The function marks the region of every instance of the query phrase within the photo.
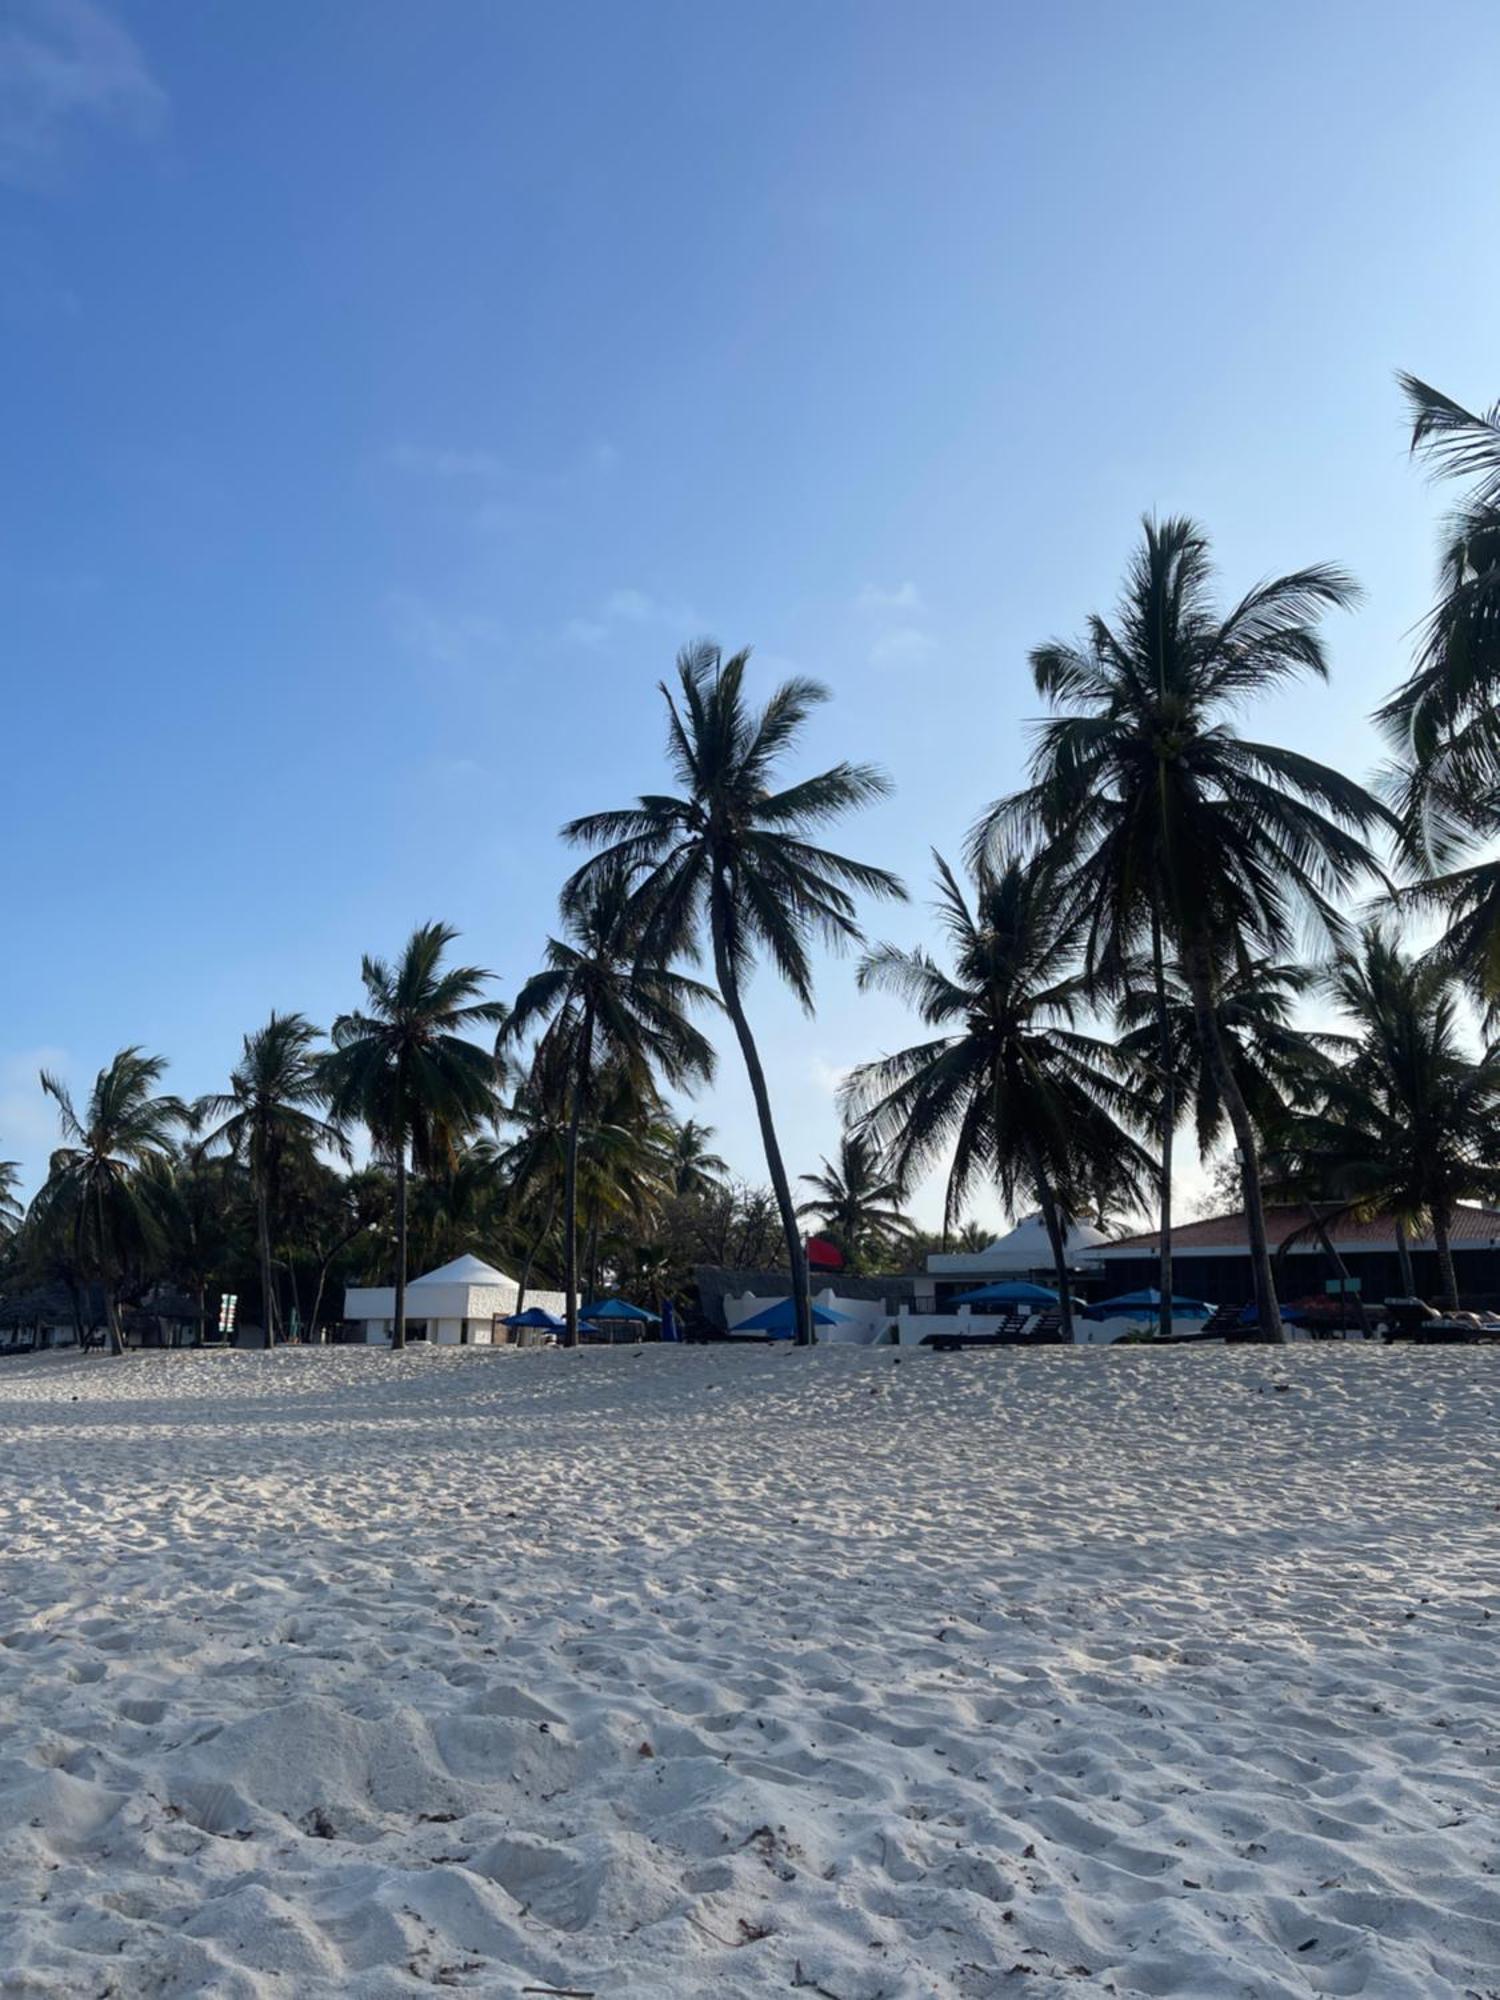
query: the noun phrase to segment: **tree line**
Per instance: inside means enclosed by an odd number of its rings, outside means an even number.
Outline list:
[[[1256,696],[1329,670],[1322,622],[1358,602],[1353,578],[1322,562],[1219,601],[1207,534],[1189,519],[1146,520],[1115,610],[1031,652],[1031,678],[1044,704],[1023,785],[979,814],[959,864],[934,856],[941,950],[867,943],[861,905],[906,896],[895,875],[825,845],[830,824],[889,791],[887,775],[864,762],[788,777],[786,765],[826,688],[798,676],[756,705],[746,691],[747,654],[690,646],[662,687],[669,789],[569,822],[562,837],[581,851],[537,970],[507,1007],[482,969],[453,963],[450,926],[422,926],[394,962],[363,960],[361,1001],[323,1036],[300,1014],[277,1014],[249,1037],[224,1093],[189,1104],[162,1091],[165,1062],[130,1047],[104,1069],[82,1108],[48,1075],[63,1134],[45,1184],[23,1215],[12,1169],[0,1171],[0,1223],[12,1272],[100,1286],[112,1340],[121,1344],[120,1298],[154,1274],[199,1287],[253,1260],[268,1339],[302,1316],[300,1282],[315,1325],[333,1273],[394,1277],[396,1345],[402,1345],[409,1256],[480,1243],[564,1291],[568,1343],[578,1340],[580,1295],[607,1281],[669,1292],[696,1260],[783,1266],[802,1343],[813,1338],[803,1225],[818,1217],[857,1266],[896,1262],[922,1248],[903,1206],[918,1177],[945,1171],[944,1240],[982,1188],[1041,1210],[1067,1315],[1066,1235],[1073,1219],[1154,1210],[1160,1216],[1162,1332],[1171,1322],[1174,1153],[1184,1123],[1204,1155],[1230,1141],[1249,1236],[1256,1325],[1265,1340],[1283,1338],[1265,1218],[1268,1197],[1303,1201],[1322,1240],[1345,1214],[1393,1213],[1402,1255],[1411,1232],[1431,1229],[1447,1303],[1457,1303],[1450,1235],[1458,1202],[1500,1193],[1500,1044],[1491,1039],[1500,993],[1500,672],[1500,406],[1478,415],[1408,375],[1413,451],[1463,490],[1442,535],[1439,588],[1410,673],[1377,712],[1391,760],[1368,784],[1239,727]],[[816,945],[858,949],[860,984],[904,997],[926,1034],[847,1079],[840,1156],[793,1185],[745,997],[751,967],[764,960],[811,1013]],[[769,1188],[733,1185],[705,1127],[668,1109],[715,1075],[714,1023],[728,1024],[755,1103]],[[1321,1035],[1297,1025],[1298,1004],[1322,993],[1342,1025]],[[1402,939],[1405,912],[1441,920],[1437,942],[1419,952]],[[351,1169],[353,1135],[366,1136],[372,1165]]]

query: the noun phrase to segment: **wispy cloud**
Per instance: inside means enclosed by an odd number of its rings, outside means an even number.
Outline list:
[[[921,621],[927,616],[927,605],[915,583],[908,581],[895,585],[866,584],[854,599],[853,610],[874,633],[870,649],[871,665],[887,669],[914,668],[936,651],[936,641]]]
[[[506,468],[497,454],[481,448],[436,447],[403,443],[392,447],[386,455],[389,465],[401,471],[431,479],[492,484],[502,479]]]
[[[885,667],[914,665],[930,657],[937,647],[937,640],[928,632],[918,627],[907,626],[896,628],[878,637],[871,647],[871,659],[874,664]]]
[[[651,627],[685,637],[699,628],[700,621],[691,606],[682,601],[661,599],[637,587],[622,587],[609,592],[596,613],[570,619],[562,629],[562,637],[571,644],[601,645],[614,630],[624,627]]]
[[[124,27],[92,0],[18,0],[0,27],[0,177],[23,182],[45,177],[58,161],[71,135],[82,126],[102,125],[139,139],[158,130],[167,110],[167,96],[152,75],[142,50]]]
[[[909,617],[923,615],[926,608],[920,593],[914,583],[908,581],[896,586],[865,585],[854,599],[855,610],[865,615],[883,617],[898,615]]]
[[[450,611],[412,593],[393,593],[385,603],[396,639],[407,650],[431,665],[451,671],[468,671],[489,662],[507,644],[505,627],[486,613]]]

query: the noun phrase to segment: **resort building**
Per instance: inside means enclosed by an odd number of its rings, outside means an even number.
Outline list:
[[[1395,1221],[1388,1215],[1364,1221],[1329,1220],[1326,1232],[1361,1297],[1372,1302],[1409,1295],[1435,1299],[1442,1289],[1431,1231],[1409,1237],[1412,1285],[1403,1280]],[[1173,1230],[1174,1291],[1216,1304],[1239,1304],[1252,1297],[1248,1232],[1243,1211],[1182,1224]],[[1319,1216],[1305,1206],[1273,1206],[1266,1211],[1267,1235],[1277,1271],[1277,1289],[1283,1303],[1332,1292],[1341,1282],[1336,1264],[1318,1235]],[[1500,1210],[1463,1205],[1456,1211],[1450,1237],[1459,1291],[1466,1304],[1500,1298]],[[1108,1275],[1111,1292],[1126,1292],[1156,1284],[1160,1246],[1157,1232],[1147,1232],[1106,1243],[1093,1253]]]
[[[469,1253],[407,1284],[405,1307],[407,1340],[448,1344],[502,1344],[510,1337],[502,1321],[517,1310],[519,1287],[514,1279]],[[361,1330],[365,1343],[380,1344],[391,1340],[395,1311],[394,1287],[350,1288],[345,1293],[344,1319]],[[528,1289],[525,1303],[560,1315],[565,1309],[561,1293]]]

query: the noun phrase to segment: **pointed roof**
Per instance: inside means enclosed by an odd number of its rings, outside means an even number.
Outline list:
[[[447,1264],[412,1281],[414,1285],[441,1284],[489,1287],[513,1285],[514,1280],[471,1253],[465,1253]]]
[[[1023,1217],[1010,1232],[997,1238],[979,1252],[931,1253],[927,1259],[927,1271],[935,1275],[982,1275],[1050,1269],[1053,1262],[1050,1240],[1039,1213]],[[1064,1239],[1065,1254],[1070,1261],[1091,1260],[1108,1240],[1103,1231],[1081,1218],[1070,1225]]]

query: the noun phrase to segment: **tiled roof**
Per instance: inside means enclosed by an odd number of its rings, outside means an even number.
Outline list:
[[[1243,1211],[1180,1224],[1172,1231],[1172,1250],[1236,1252],[1248,1250],[1248,1236]],[[1362,1222],[1347,1218],[1328,1224],[1331,1238],[1340,1248],[1395,1249],[1395,1224],[1390,1216],[1379,1216]],[[1500,1247],[1500,1210],[1462,1205],[1455,1211],[1450,1236],[1455,1246]],[[1267,1237],[1273,1252],[1294,1231],[1307,1229],[1306,1247],[1313,1251],[1319,1246],[1308,1209],[1301,1206],[1271,1206],[1266,1209]],[[1116,1240],[1094,1254],[1107,1257],[1113,1254],[1156,1255],[1158,1250],[1158,1234],[1153,1231]],[[1430,1231],[1412,1235],[1413,1247],[1431,1246]]]

